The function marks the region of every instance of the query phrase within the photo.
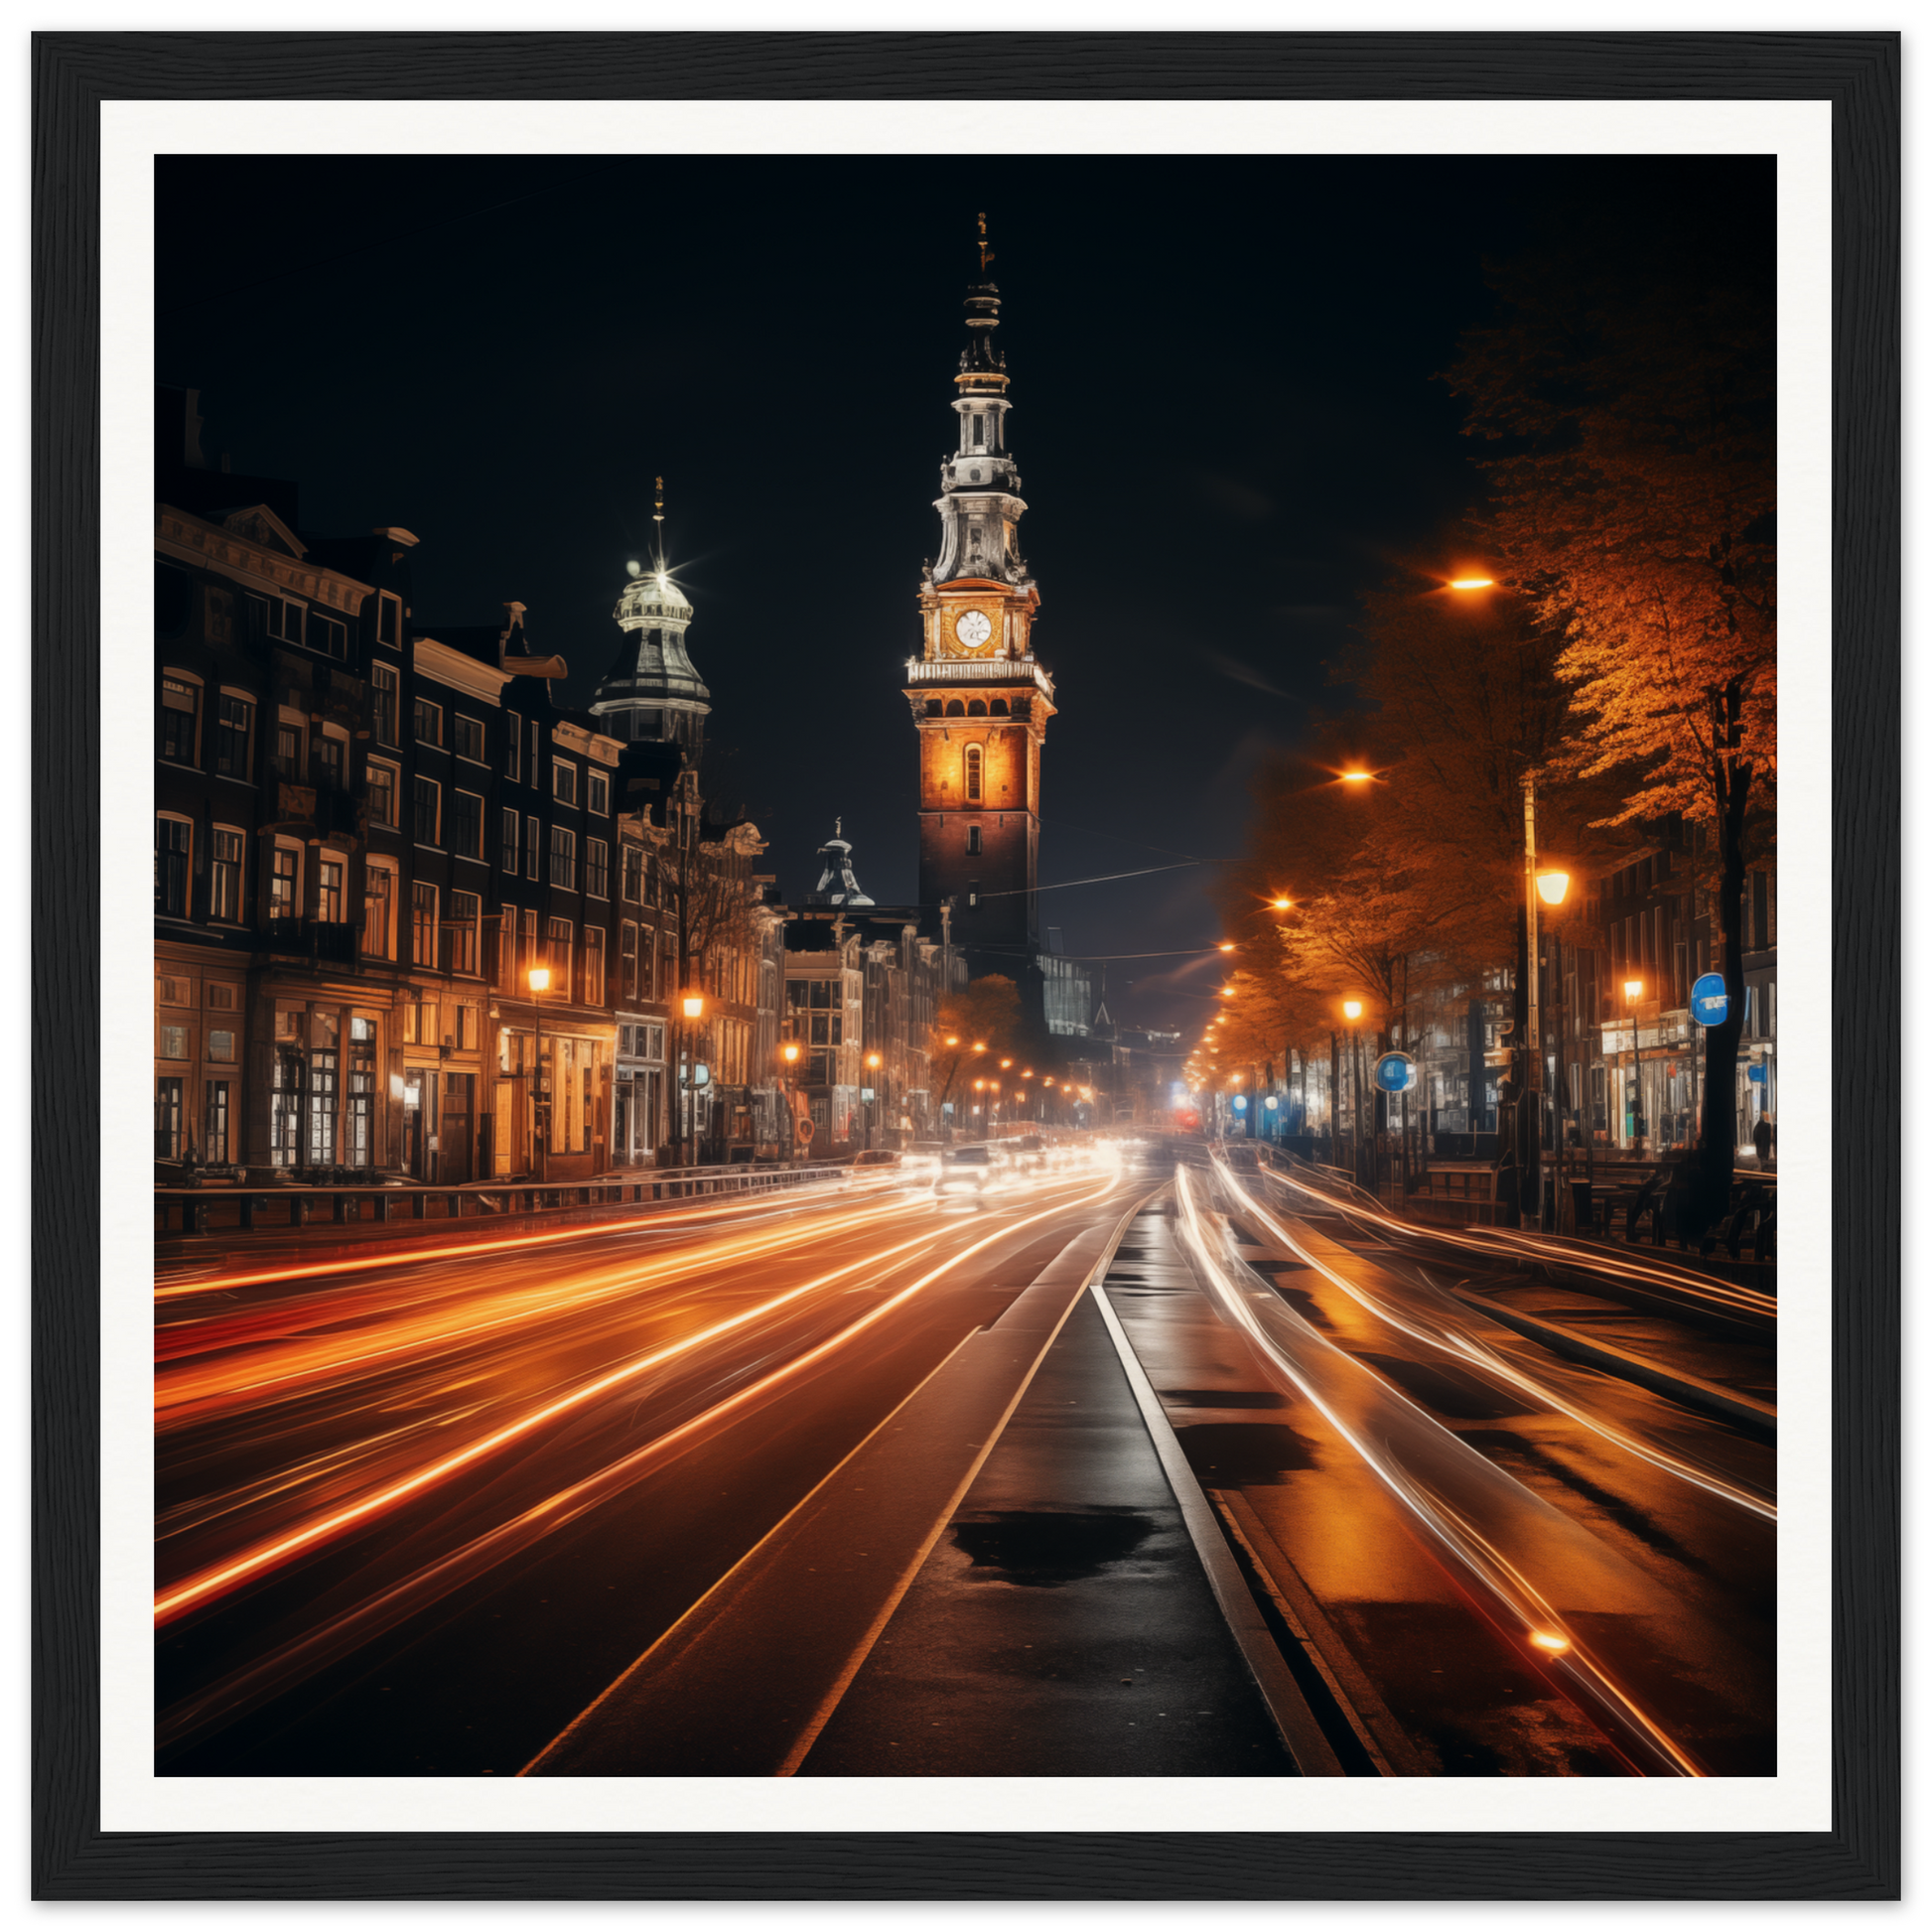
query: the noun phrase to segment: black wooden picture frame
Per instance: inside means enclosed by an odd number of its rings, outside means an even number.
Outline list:
[[[1896,34],[1171,35],[50,34],[36,38],[33,63],[33,1047],[35,1894],[42,1899],[1885,1899],[1899,1894],[1900,45]],[[99,1828],[99,103],[105,99],[949,98],[995,73],[1003,98],[1828,99],[1833,104],[1833,1827],[1828,1833],[104,1833]]]

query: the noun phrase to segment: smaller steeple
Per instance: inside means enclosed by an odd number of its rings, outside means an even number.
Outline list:
[[[835,836],[818,849],[822,864],[821,877],[815,890],[806,897],[806,904],[870,907],[875,903],[860,888],[851,866],[851,844],[842,838],[842,817],[835,819]]]
[[[694,762],[701,752],[710,694],[686,652],[685,635],[695,612],[666,565],[663,546],[663,478],[655,478],[653,557],[649,568],[635,558],[626,563],[628,579],[614,615],[624,634],[617,657],[599,685],[590,709],[609,733],[625,742],[673,742],[681,745]]]

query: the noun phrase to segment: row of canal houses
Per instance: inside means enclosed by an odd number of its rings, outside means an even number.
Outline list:
[[[897,1146],[935,1132],[924,1047],[938,999],[965,971],[951,952],[850,892],[849,846],[829,841],[822,888],[793,911],[759,867],[766,842],[749,820],[714,820],[698,782],[710,697],[684,646],[693,607],[657,564],[631,566],[617,605],[616,659],[584,710],[560,702],[567,661],[533,637],[519,603],[491,627],[442,626],[417,615],[410,581],[419,539],[399,526],[339,539],[301,531],[295,484],[207,464],[193,390],[157,392],[155,554],[155,1150],[158,1174],[228,1170],[255,1181],[345,1173],[445,1184],[539,1176],[561,1181],[640,1166],[845,1155],[860,1145]]]

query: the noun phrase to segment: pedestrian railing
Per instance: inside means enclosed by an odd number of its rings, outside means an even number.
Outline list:
[[[854,1172],[841,1164],[790,1167],[731,1167],[641,1171],[560,1182],[520,1178],[447,1185],[412,1183],[284,1183],[265,1187],[214,1183],[199,1186],[160,1185],[155,1188],[156,1233],[202,1234],[210,1231],[210,1210],[234,1208],[235,1218],[220,1217],[221,1225],[248,1231],[302,1227],[324,1219],[339,1225],[520,1215],[593,1207],[681,1200],[701,1196],[766,1192],[825,1182]]]

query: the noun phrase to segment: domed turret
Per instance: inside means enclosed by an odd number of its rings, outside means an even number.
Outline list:
[[[703,746],[703,720],[710,714],[709,692],[687,654],[684,635],[695,615],[691,603],[666,570],[660,553],[649,566],[634,560],[627,565],[629,576],[613,615],[625,635],[617,657],[598,687],[590,709],[613,737],[628,742],[674,742],[684,747],[694,761]],[[662,521],[662,479],[658,479],[657,521]]]

